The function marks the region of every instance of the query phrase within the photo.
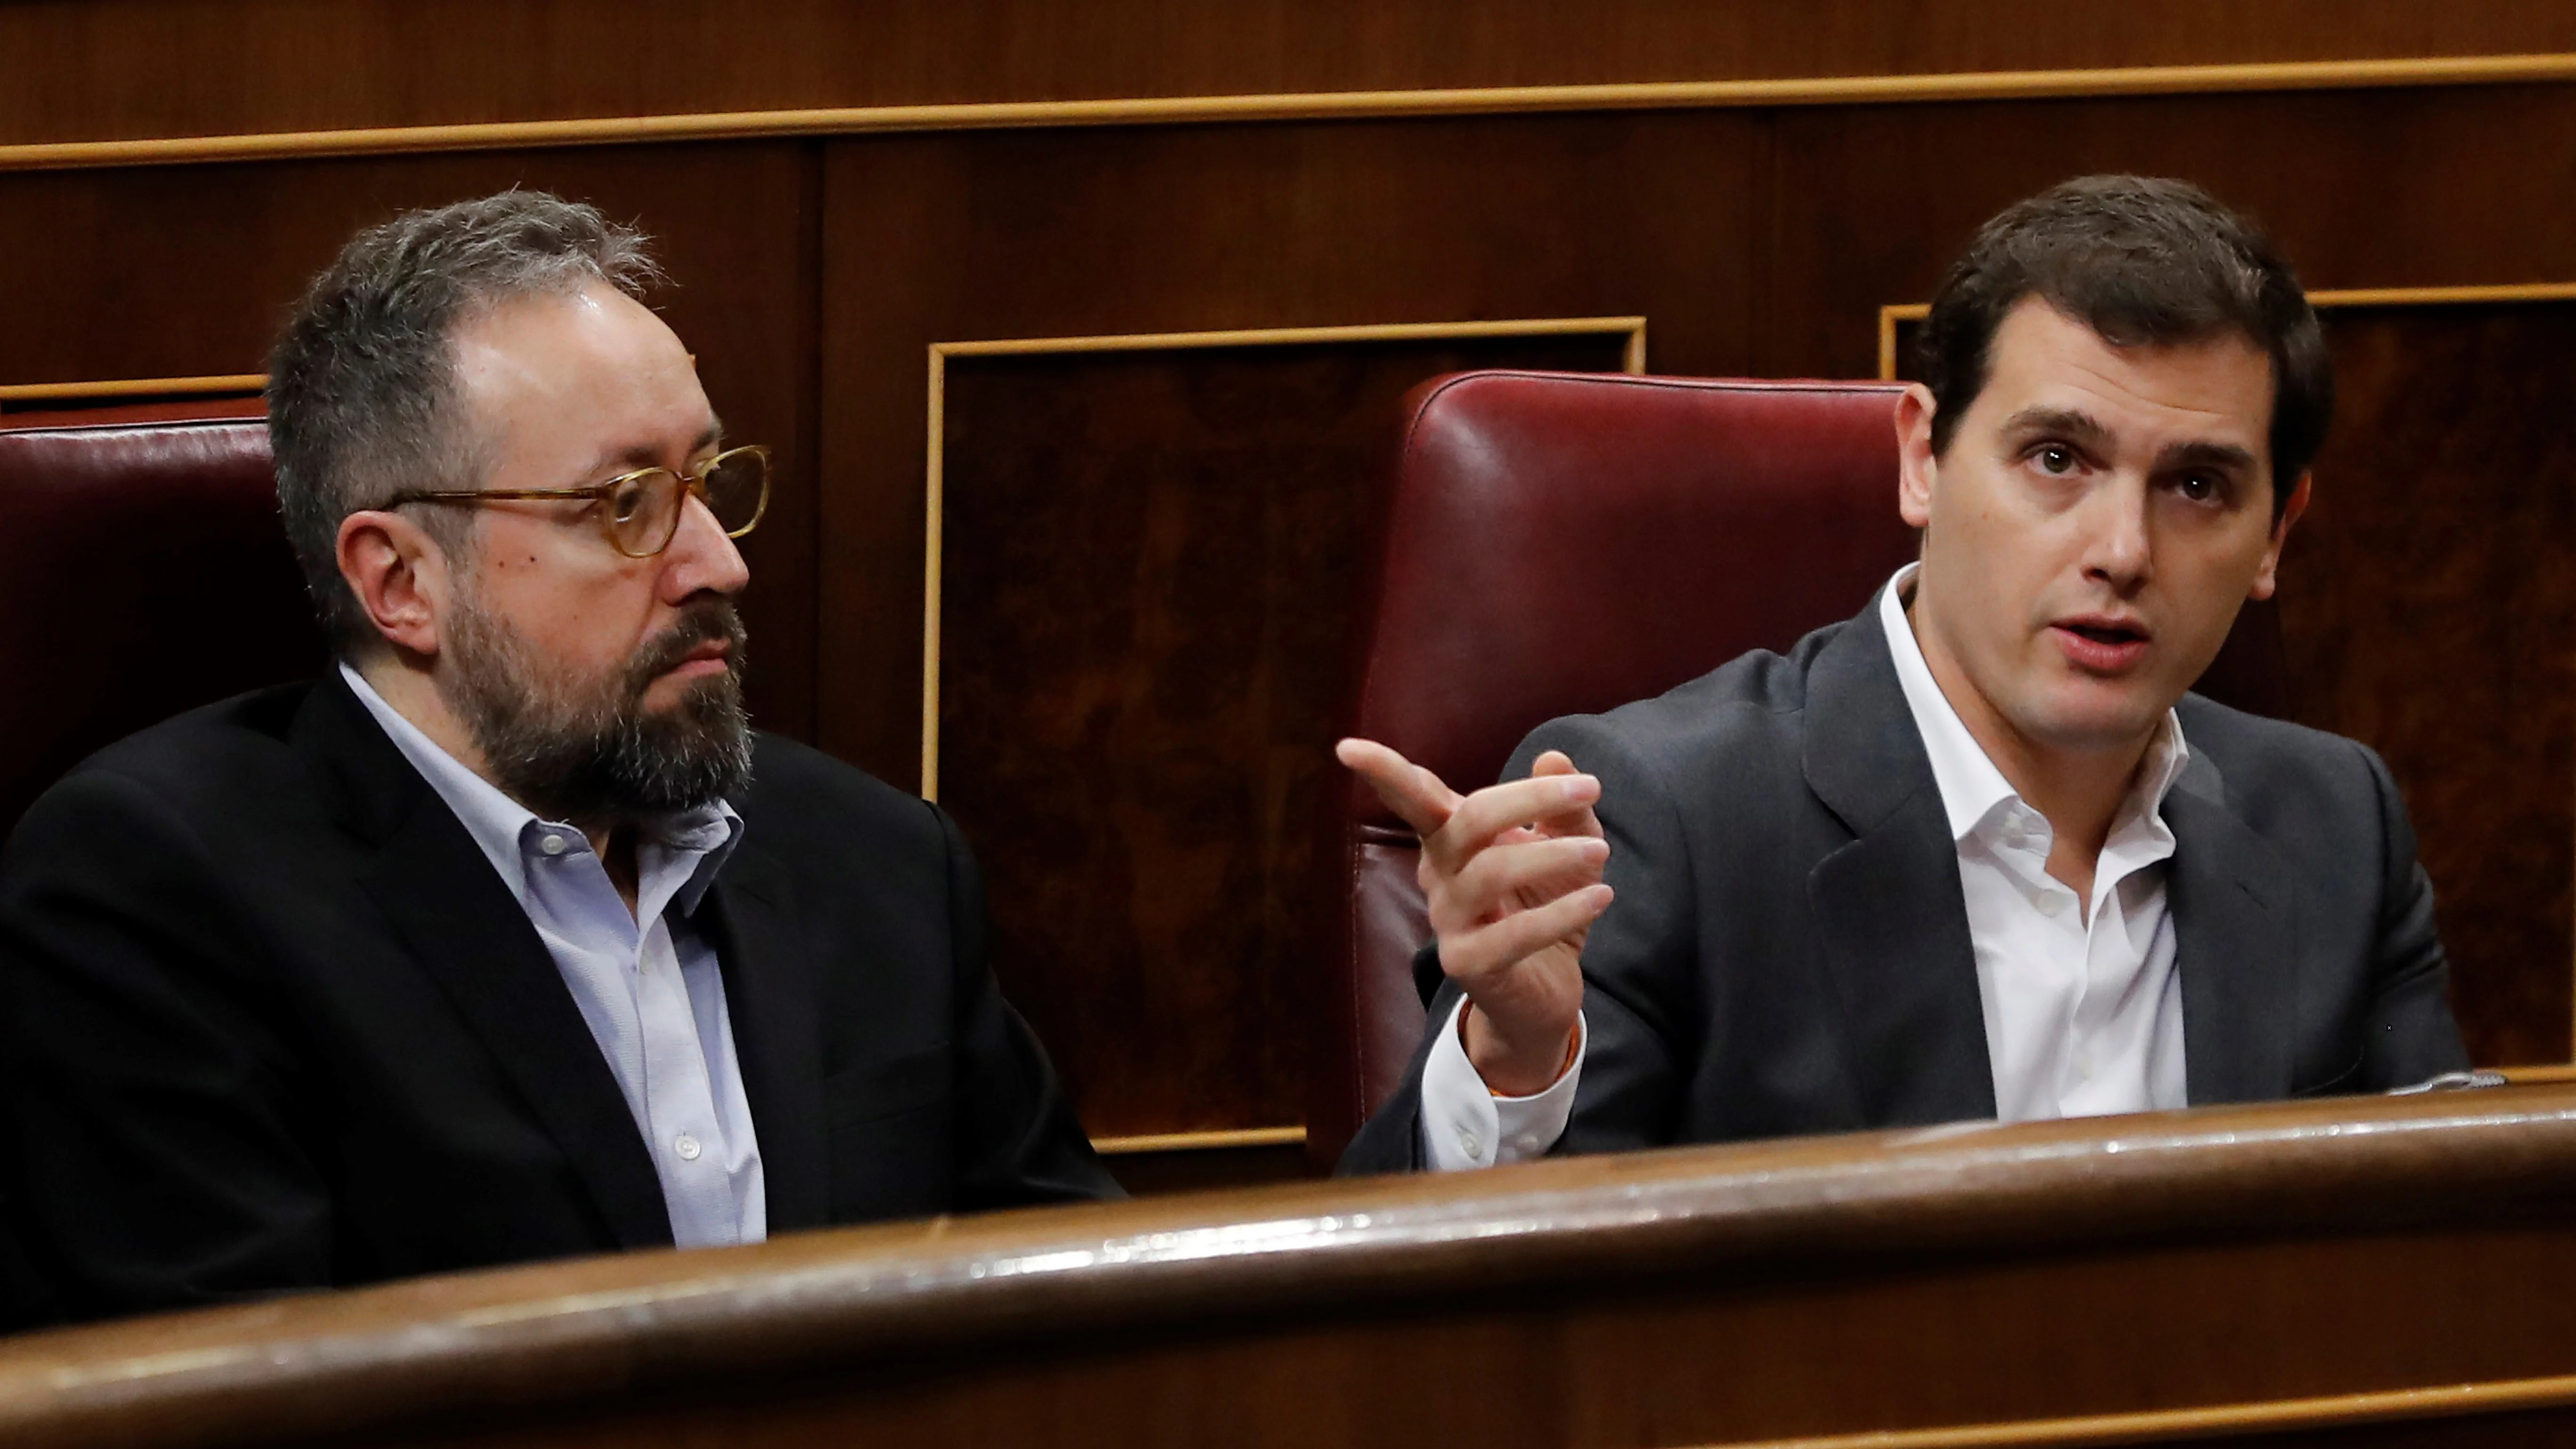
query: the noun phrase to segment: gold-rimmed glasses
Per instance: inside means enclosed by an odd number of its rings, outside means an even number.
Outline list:
[[[659,466],[636,470],[581,488],[410,491],[386,500],[388,508],[415,502],[477,504],[494,501],[539,500],[585,500],[594,503],[603,533],[618,552],[632,558],[649,558],[666,551],[675,536],[687,496],[700,497],[728,537],[739,539],[752,531],[765,513],[769,492],[769,451],[757,445],[726,450],[681,474]]]

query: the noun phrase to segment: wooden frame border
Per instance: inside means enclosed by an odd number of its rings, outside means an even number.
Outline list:
[[[944,485],[945,384],[948,359],[955,357],[1181,350],[1340,343],[1582,335],[1625,336],[1624,371],[1632,376],[1644,372],[1647,319],[1640,316],[1441,323],[1412,323],[1107,335],[931,343],[928,352],[928,377],[920,794],[931,801],[937,799],[939,731]]]
[[[2576,301],[2576,282],[2315,290],[2305,294],[2313,307],[2319,308],[2498,303],[2536,303]],[[1928,302],[1882,305],[1878,315],[1878,379],[1895,381],[1897,329],[1901,322],[1922,320],[1929,312]]]
[[[945,382],[950,357],[1054,355],[1368,342],[1583,335],[1626,337],[1622,369],[1631,376],[1644,373],[1647,319],[1642,316],[1252,329],[968,341],[932,343],[928,351],[922,698],[921,796],[936,800],[938,771],[943,555]],[[1306,1140],[1307,1128],[1295,1125],[1094,1138],[1094,1150],[1109,1155],[1300,1145]]]
[[[316,131],[0,145],[0,171],[95,168],[311,157],[961,130],[1178,124],[1632,109],[1698,109],[1868,104],[2565,82],[2576,80],[2576,53],[2527,54],[1862,76],[901,105],[341,129]]]

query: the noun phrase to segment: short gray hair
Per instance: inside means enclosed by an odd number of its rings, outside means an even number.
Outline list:
[[[343,658],[373,651],[380,638],[338,571],[337,534],[344,519],[410,490],[478,487],[485,463],[459,412],[453,336],[461,325],[499,303],[531,294],[568,294],[601,282],[634,296],[662,278],[640,231],[608,221],[597,208],[536,191],[515,191],[401,215],[357,235],[312,283],[270,356],[268,388],[269,429],[281,515],[325,631]],[[452,556],[470,539],[470,515],[440,508],[422,523]]]

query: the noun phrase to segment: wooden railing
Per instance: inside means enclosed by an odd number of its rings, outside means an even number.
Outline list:
[[[2576,1418],[2576,1086],[2544,1085],[2005,1127],[1978,1125],[1552,1162],[1465,1176],[1335,1182],[810,1234],[742,1250],[646,1253],[446,1278],[27,1336],[0,1344],[0,1444],[158,1446],[330,1441],[480,1444],[1297,1444],[1968,1445],[2366,1437],[2371,1443],[2566,1443]]]

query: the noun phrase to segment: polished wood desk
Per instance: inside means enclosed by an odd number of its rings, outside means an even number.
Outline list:
[[[803,1235],[755,1248],[593,1259],[29,1336],[0,1344],[0,1444],[165,1446],[330,1441],[502,1445],[1644,1445],[1961,1446],[2168,1442],[2509,1445],[2576,1441],[2576,1087],[2555,1084],[2007,1127],[1981,1125],[1545,1163],[1459,1178],[1334,1182]]]

